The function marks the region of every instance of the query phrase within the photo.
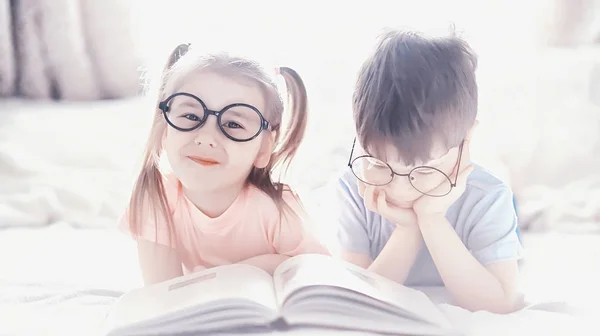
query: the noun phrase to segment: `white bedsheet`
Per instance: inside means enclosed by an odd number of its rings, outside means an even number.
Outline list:
[[[138,275],[133,245],[117,231],[86,229],[74,229],[66,225],[59,225],[36,229],[12,229],[0,231],[0,335],[90,335],[106,313],[109,306],[125,291],[142,283]]]
[[[92,335],[97,329],[110,306],[122,293],[141,284],[141,280],[138,272],[134,245],[124,236],[114,230],[75,229],[63,223],[45,228],[0,230],[0,335]],[[529,310],[506,316],[483,313],[469,313],[459,308],[446,304],[447,295],[439,289],[426,290],[466,335],[531,335],[535,334],[552,335],[590,335],[591,320],[572,315],[538,310]],[[320,330],[296,330],[285,335],[316,335],[339,334]],[[564,306],[547,306],[551,310],[561,310]]]

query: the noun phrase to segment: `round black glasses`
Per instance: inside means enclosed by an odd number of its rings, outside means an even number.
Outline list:
[[[252,140],[258,136],[262,131],[269,129],[269,123],[263,116],[258,109],[251,105],[240,103],[229,104],[219,111],[209,110],[201,99],[192,94],[184,92],[178,92],[170,96],[163,101],[159,103],[159,108],[162,112],[168,124],[178,131],[187,132],[200,128],[206,121],[210,115],[214,115],[217,119],[219,129],[228,138],[237,142],[244,142]]]
[[[437,168],[429,166],[418,166],[413,168],[409,173],[405,174],[397,173],[385,162],[370,155],[362,155],[352,159],[356,142],[355,138],[352,148],[348,164],[356,178],[367,184],[375,186],[383,186],[391,183],[395,176],[400,176],[407,177],[412,187],[421,193],[428,196],[435,197],[442,197],[448,195],[457,184],[458,173],[453,182],[449,176]],[[464,141],[460,143],[458,159],[456,166],[456,171],[460,170],[460,163]],[[436,192],[431,191],[432,187],[432,180],[440,187],[432,189]]]

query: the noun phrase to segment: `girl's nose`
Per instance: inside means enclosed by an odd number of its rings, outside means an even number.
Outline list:
[[[205,124],[201,126],[197,131],[196,129],[196,134],[194,140],[195,144],[199,146],[207,146],[211,148],[217,147],[218,143],[217,139],[221,131],[220,130],[217,125],[217,121],[215,117],[209,116],[208,120],[206,120]]]

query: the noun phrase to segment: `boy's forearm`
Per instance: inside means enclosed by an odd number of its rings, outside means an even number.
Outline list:
[[[485,310],[498,313],[510,312],[513,306],[513,298],[505,292],[499,280],[472,256],[444,216],[420,220],[421,232],[426,245],[445,285],[459,305],[466,309],[474,311],[479,310]]]
[[[413,264],[417,254],[422,244],[422,239],[418,227],[411,228],[397,227],[384,247],[377,258],[373,262],[368,269],[385,277],[401,284],[404,283]]]
[[[262,269],[272,275],[275,269],[284,261],[290,258],[289,256],[278,254],[266,254],[257,256],[244,260],[238,263],[251,265]]]

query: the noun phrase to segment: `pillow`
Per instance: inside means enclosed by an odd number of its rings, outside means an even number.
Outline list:
[[[12,25],[10,1],[4,1],[0,3],[0,96],[8,96],[12,95],[15,89],[14,87],[15,75],[15,69],[14,49],[12,41]]]
[[[15,59],[18,60],[18,71],[17,90],[19,94],[28,98],[51,99],[51,84],[50,77],[47,71],[46,56],[43,50],[45,47],[39,35],[39,31],[40,27],[36,24],[36,18],[42,15],[42,2],[34,0],[23,0],[19,1],[10,2],[13,6],[14,21],[15,47]]]
[[[141,56],[140,48],[133,37],[132,14],[132,5],[131,1],[111,0],[81,0],[81,10],[87,42],[88,53],[95,67],[95,71],[98,84],[102,90],[103,98],[118,98],[134,96],[141,91],[140,78]]]
[[[41,40],[48,72],[50,81],[49,85],[54,85],[54,97],[66,100],[94,100],[102,97],[96,81],[97,72],[90,57],[92,51],[87,49],[86,43],[90,41],[86,34],[86,18],[81,16],[83,2],[76,0],[37,0],[36,3],[40,11],[38,15],[39,25],[36,32],[37,38]],[[102,18],[109,21],[114,19],[110,16]],[[26,24],[35,26],[35,20]]]

